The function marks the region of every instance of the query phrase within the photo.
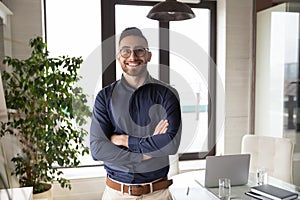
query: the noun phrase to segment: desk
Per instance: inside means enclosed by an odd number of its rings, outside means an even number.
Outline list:
[[[199,171],[194,171],[182,173],[171,177],[173,180],[173,185],[169,187],[174,199],[175,200],[196,200],[203,199],[207,200],[212,199],[212,200],[217,199],[218,192],[218,188],[205,188],[204,185],[205,174],[205,170],[197,170]],[[247,200],[254,200],[254,199],[244,194],[245,192],[250,190],[250,187],[255,186],[255,175],[250,173],[248,183],[249,184],[241,186],[231,186],[231,199],[236,200],[240,199]],[[272,177],[268,177],[268,183],[276,186],[281,188],[296,192],[300,195],[300,187],[281,181]]]

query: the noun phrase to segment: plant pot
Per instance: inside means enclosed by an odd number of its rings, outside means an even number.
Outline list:
[[[43,192],[35,194],[33,194],[33,200],[53,200],[53,188],[51,184],[49,184],[45,183],[45,187],[47,190]]]

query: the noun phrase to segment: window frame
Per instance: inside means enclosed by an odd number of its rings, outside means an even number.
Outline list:
[[[195,4],[186,3],[192,8],[205,8],[210,10],[210,50],[209,54],[213,62],[209,63],[214,66],[209,66],[209,75],[208,86],[210,97],[208,107],[208,131],[208,147],[209,151],[205,152],[187,153],[179,154],[179,160],[193,160],[204,159],[210,155],[215,155],[216,151],[216,65],[215,67],[216,59],[216,1],[202,1],[202,2]],[[115,9],[115,5],[119,4],[120,5],[147,6],[153,6],[159,2],[140,1],[118,0],[110,0],[108,1],[101,1],[101,26],[102,30],[101,41],[107,43],[107,39],[115,35],[116,35],[115,24],[116,26]],[[159,22],[159,26],[160,30],[159,35],[159,64],[164,67],[159,67],[159,79],[169,84],[170,73],[170,68],[164,66],[169,66],[170,55],[169,57],[169,22]],[[114,40],[109,40],[109,48],[105,48],[106,46],[102,45],[102,66],[109,66],[102,70],[102,88],[110,84],[116,80],[116,61],[114,58],[116,50],[116,45]],[[106,62],[113,60],[110,64]],[[167,28],[168,31],[161,31],[162,29],[166,30]]]

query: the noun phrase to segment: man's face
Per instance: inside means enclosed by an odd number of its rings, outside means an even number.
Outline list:
[[[119,62],[121,66],[123,71],[127,74],[131,76],[139,76],[146,73],[147,71],[147,64],[151,59],[152,54],[147,49],[147,45],[146,41],[142,38],[137,36],[127,36],[120,41],[119,53],[117,55],[117,59]]]

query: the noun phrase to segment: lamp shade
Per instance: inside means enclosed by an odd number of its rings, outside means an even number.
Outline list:
[[[148,18],[161,21],[166,21],[164,22],[171,21],[177,21],[189,19],[196,17],[194,13],[189,6],[183,3],[179,2],[175,0],[167,0],[154,5],[154,6],[150,11],[147,16]]]

